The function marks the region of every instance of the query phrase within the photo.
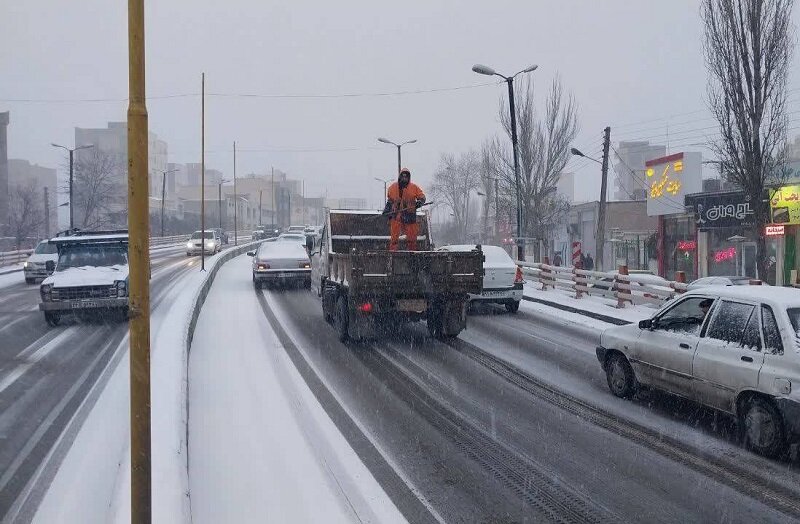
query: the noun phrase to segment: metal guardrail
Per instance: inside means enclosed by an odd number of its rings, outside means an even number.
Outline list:
[[[13,251],[0,252],[0,267],[19,263],[23,262],[33,253],[33,249]],[[150,237],[150,247],[157,247],[173,245],[178,245],[189,240],[190,234],[179,235],[160,237]],[[237,233],[239,240],[249,240],[252,232],[249,230],[242,230]],[[231,243],[234,237],[233,232],[229,232],[229,237]]]
[[[619,271],[603,272],[551,265],[544,263],[533,263],[522,261],[516,261],[524,273],[542,284],[542,290],[561,288],[575,293],[575,298],[580,298],[584,295],[600,296],[616,300],[618,307],[624,307],[626,303],[660,305],[687,290],[687,283],[678,281],[662,281],[657,277],[647,274],[628,274],[626,266],[620,266]]]

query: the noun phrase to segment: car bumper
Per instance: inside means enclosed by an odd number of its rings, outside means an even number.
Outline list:
[[[52,273],[43,268],[39,269],[34,269],[24,268],[23,271],[26,279],[39,279],[39,278],[43,279],[51,275]]]
[[[128,297],[121,298],[104,298],[80,300],[70,300],[50,302],[41,302],[38,308],[42,311],[64,311],[75,310],[98,309],[122,309],[128,307]]]
[[[198,247],[195,247],[191,248],[187,248],[186,253],[192,255],[201,254],[201,251],[207,253],[212,253],[216,251],[217,249],[216,247],[212,248],[208,248],[208,247],[202,249]]]
[[[266,281],[309,281],[311,277],[311,269],[299,269],[295,270],[291,269],[281,270],[253,270],[253,277],[255,280]]]
[[[505,303],[511,301],[520,302],[523,297],[523,293],[522,284],[516,284],[513,288],[495,289],[484,289],[481,294],[477,295],[470,294],[469,297],[470,301],[495,302]]]

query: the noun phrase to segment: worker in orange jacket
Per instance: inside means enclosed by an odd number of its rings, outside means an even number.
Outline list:
[[[389,216],[390,232],[390,238],[389,251],[397,251],[399,238],[401,234],[406,234],[406,246],[408,250],[413,251],[417,250],[417,239],[419,231],[417,220],[416,210],[425,203],[426,198],[422,190],[415,184],[410,182],[411,174],[407,168],[402,168],[397,179],[388,189],[386,205],[384,209],[384,214]]]

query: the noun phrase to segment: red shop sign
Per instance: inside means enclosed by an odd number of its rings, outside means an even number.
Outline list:
[[[676,247],[680,250],[686,251],[695,250],[697,246],[697,242],[694,240],[679,240]]]
[[[785,225],[765,225],[765,236],[769,237],[776,236],[783,236],[785,233]]]

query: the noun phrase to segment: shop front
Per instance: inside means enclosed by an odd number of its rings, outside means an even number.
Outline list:
[[[687,282],[697,278],[697,257],[698,247],[694,216],[686,213],[677,214],[663,215],[659,217],[658,253],[659,269],[659,274],[669,280],[675,280],[679,271],[685,272]]]
[[[769,239],[773,239],[778,247],[777,252],[779,262],[782,262],[779,274],[782,284],[799,285],[797,273],[800,273],[800,185],[791,185],[770,190],[770,208],[772,225],[767,226],[765,233]]]

